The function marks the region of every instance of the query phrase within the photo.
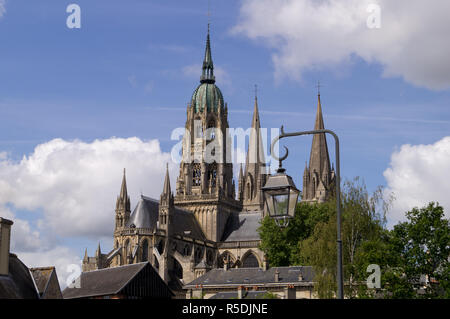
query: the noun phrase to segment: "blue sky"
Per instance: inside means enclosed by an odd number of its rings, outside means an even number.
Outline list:
[[[125,139],[135,137],[144,140],[159,140],[162,153],[168,153],[176,142],[169,140],[172,129],[184,126],[187,104],[199,81],[207,28],[207,1],[156,1],[150,0],[108,1],[73,0],[81,7],[82,29],[67,29],[66,22],[68,1],[42,0],[38,1],[6,0],[3,4],[6,12],[0,18],[0,155],[14,168],[24,156],[31,156],[37,146],[58,138],[68,141],[79,140],[85,143],[116,137]],[[258,12],[266,12],[268,21],[275,21],[283,13],[268,10],[274,2],[287,7],[291,1],[284,2],[217,0],[211,4],[211,42],[217,80],[229,108],[230,127],[249,127],[253,108],[254,84],[258,84],[258,98],[262,125],[269,128],[284,125],[286,132],[313,129],[317,100],[317,81],[322,82],[321,95],[325,126],[338,134],[341,141],[341,173],[343,178],[363,177],[370,191],[378,185],[389,186],[383,173],[390,165],[392,153],[401,151],[403,145],[433,145],[450,133],[450,81],[446,72],[449,61],[431,57],[395,40],[406,58],[396,58],[382,52],[392,49],[390,41],[369,47],[345,35],[338,41],[347,41],[348,52],[342,53],[339,45],[319,28],[298,32],[313,35],[314,40],[306,36],[297,38],[280,29],[260,28]],[[309,157],[311,137],[286,140],[291,153],[285,165],[299,187],[305,162]],[[47,209],[45,205],[18,205],[8,203],[8,211],[28,224],[32,232],[42,230],[38,224]],[[58,236],[52,239],[81,252],[87,246],[94,250],[97,241],[91,233],[90,239],[77,235],[72,237]],[[434,30],[430,30],[438,46],[428,50],[449,52]],[[380,32],[388,32],[393,13],[388,11]],[[448,22],[438,18],[442,33],[449,29]],[[292,21],[292,28],[302,28],[300,15]],[[291,63],[289,52],[293,47],[298,60]],[[334,158],[334,144],[328,139],[330,154]],[[116,180],[119,192],[121,173],[119,169]],[[336,51],[336,55],[324,56],[326,50]],[[113,211],[115,198],[111,197],[109,210]],[[291,65],[294,74],[282,72]],[[414,28],[404,31],[413,38]],[[316,46],[317,54],[305,54]],[[175,181],[176,168],[174,164],[171,179]],[[448,6],[445,2],[437,1],[436,6]],[[156,187],[151,195],[158,196]],[[422,78],[420,64],[424,65]],[[103,231],[98,237],[105,238]]]

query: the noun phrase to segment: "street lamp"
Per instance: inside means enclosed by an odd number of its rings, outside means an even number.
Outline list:
[[[276,175],[269,177],[265,185],[262,189],[263,191],[267,209],[270,216],[274,217],[278,225],[287,226],[288,220],[294,216],[297,199],[299,191],[296,189],[291,177],[285,174],[285,169],[282,168],[282,161],[286,159],[288,155],[288,150],[285,146],[286,153],[283,157],[279,158],[274,154],[273,149],[275,145],[281,138],[304,135],[317,134],[323,134],[327,133],[332,135],[335,140],[336,170],[336,181],[335,179],[336,193],[337,221],[337,284],[338,288],[337,295],[338,299],[343,299],[342,243],[341,236],[341,223],[340,190],[340,168],[339,145],[339,140],[337,135],[333,131],[324,129],[318,130],[308,131],[289,133],[285,133],[282,125],[280,135],[273,140],[271,146],[271,155],[277,160],[279,160],[279,168]],[[285,195],[284,200],[286,204],[274,206],[283,200],[281,195]],[[279,224],[281,219],[284,224]],[[281,211],[281,215],[276,213]],[[292,198],[295,197],[295,202]]]
[[[281,167],[281,159],[280,162],[280,166],[277,171],[276,175],[269,176],[265,185],[262,189],[266,204],[266,209],[270,217],[274,219],[278,226],[283,227],[288,227],[289,219],[294,217],[296,204],[300,193],[290,176],[286,175],[285,169]]]

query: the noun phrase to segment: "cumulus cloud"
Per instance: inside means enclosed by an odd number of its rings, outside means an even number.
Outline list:
[[[61,288],[62,290],[67,286],[66,284],[67,278],[77,271],[81,273],[81,256],[80,252],[76,252],[67,247],[62,246],[58,246],[48,250],[37,250],[33,252],[23,252],[18,255],[19,258],[28,268],[39,267],[55,266]]]
[[[0,18],[6,13],[5,2],[5,0],[0,0]]]
[[[404,145],[397,151],[392,154],[389,168],[385,170],[384,175],[387,182],[387,192],[393,192],[396,199],[393,208],[388,216],[389,224],[394,224],[405,219],[404,213],[414,207],[420,207],[424,206],[431,201],[438,202],[443,206],[447,218],[450,218],[450,136],[442,139],[433,144],[427,145]]]
[[[62,244],[64,238],[90,238],[97,241],[101,237],[111,238],[113,232],[115,201],[120,191],[123,168],[126,168],[128,189],[133,207],[141,193],[156,198],[160,195],[164,178],[166,163],[169,163],[171,178],[176,177],[176,164],[172,162],[170,154],[162,152],[158,140],[145,141],[134,138],[113,138],[86,143],[78,140],[68,141],[57,139],[38,145],[30,155],[17,162],[11,159],[7,153],[0,153],[0,216],[10,219],[14,221],[11,238],[11,249],[28,267],[55,266],[62,287],[66,286],[66,279],[72,274],[73,270],[68,271],[68,265],[80,265],[83,251],[77,251]],[[25,218],[21,215],[26,212]]]
[[[170,163],[171,177],[175,176],[176,166],[171,160],[169,153],[162,153],[158,140],[144,141],[137,138],[112,138],[104,140],[96,140],[91,143],[56,139],[37,146],[31,156],[25,156],[19,163],[6,158],[0,159],[0,205],[9,205],[15,209],[41,212],[43,216],[39,223],[40,227],[56,235],[65,236],[88,236],[92,238],[103,236],[111,236],[113,228],[115,201],[120,189],[123,167],[127,170],[128,189],[134,205],[141,192],[149,196],[157,197],[161,193],[166,163]],[[28,227],[22,224],[21,228]]]
[[[375,62],[383,65],[383,75],[388,77],[397,76],[412,84],[432,89],[450,89],[450,65],[447,60],[450,55],[450,43],[447,38],[450,31],[450,22],[448,15],[450,4],[449,0],[436,0],[431,3],[421,0],[292,0],[244,0],[241,9],[239,21],[232,32],[242,34],[252,39],[261,40],[274,49],[273,59],[276,80],[286,77],[300,80],[305,71],[332,68],[352,61],[352,56],[357,56],[369,63]],[[374,11],[367,12],[370,4],[378,4],[381,10],[381,28],[369,28],[367,23]]]

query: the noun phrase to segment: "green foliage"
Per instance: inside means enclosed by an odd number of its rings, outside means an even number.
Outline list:
[[[266,293],[259,298],[263,299],[279,299],[278,295],[275,294],[271,292],[268,292]]]
[[[358,265],[363,262],[357,260],[357,254],[363,243],[374,240],[380,237],[385,223],[385,216],[389,203],[383,199],[383,192],[381,187],[369,196],[364,182],[357,177],[353,181],[344,182],[341,195],[341,232],[342,236],[344,279],[346,283],[344,292],[347,298],[353,298],[357,296],[361,280],[367,277],[366,273],[362,274]],[[329,219],[316,224],[313,233],[307,238],[299,242],[298,246],[297,259],[302,265],[313,265],[315,270],[316,290],[319,296],[325,296],[330,297],[335,295],[337,262],[337,217],[335,199],[331,199],[327,205],[329,209]]]
[[[434,202],[430,202],[426,207],[420,208],[415,208],[406,213],[407,221],[399,224],[395,225],[391,233],[390,244],[391,245],[390,254],[397,256],[395,266],[399,268],[406,279],[401,282],[405,285],[404,290],[411,290],[417,287],[421,276],[425,275],[430,279],[430,283],[423,295],[416,295],[416,297],[431,298],[437,298],[450,295],[449,284],[449,269],[450,265],[449,261],[450,251],[450,224],[449,220],[445,219],[443,208]],[[389,287],[390,293],[396,293],[393,288]]]
[[[260,249],[264,251],[271,266],[286,266],[294,264],[301,264],[296,252],[298,249],[298,242],[309,237],[317,223],[328,220],[329,212],[329,205],[325,204],[320,205],[316,204],[314,205],[299,203],[296,207],[295,217],[291,220],[286,228],[279,228],[273,219],[267,216],[264,218],[258,231],[261,239]]]
[[[357,178],[343,183],[341,198],[341,222],[345,292],[345,298],[450,298],[450,222],[445,218],[443,208],[434,202],[422,208],[415,208],[405,214],[408,221],[395,225],[391,231],[386,229],[386,216],[394,196],[384,197],[383,189],[379,186],[370,196],[362,179]],[[331,198],[328,202],[319,204],[307,204],[301,203],[297,205],[295,217],[290,222],[288,228],[279,228],[271,218],[265,217],[258,231],[261,237],[261,248],[265,253],[271,266],[310,265],[314,267],[315,275],[315,290],[320,298],[334,298],[336,294],[337,244],[337,220],[335,198]],[[366,283],[368,275],[367,268],[370,264],[378,264],[381,269],[381,289],[368,289]],[[421,275],[431,279],[424,293],[418,293]]]

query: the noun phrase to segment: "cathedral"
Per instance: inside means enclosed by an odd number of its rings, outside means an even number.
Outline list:
[[[86,250],[82,266],[83,272],[145,261],[149,261],[158,272],[163,280],[175,291],[215,268],[241,268],[258,267],[267,269],[268,265],[263,252],[259,248],[260,240],[257,230],[264,215],[264,202],[261,188],[265,185],[268,175],[264,153],[257,97],[255,97],[245,168],[241,164],[236,186],[233,176],[233,170],[228,140],[228,107],[220,90],[216,85],[211,49],[209,27],[199,86],[195,90],[187,107],[186,132],[194,132],[183,136],[182,156],[175,187],[171,186],[168,169],[166,173],[163,188],[159,200],[141,195],[132,212],[124,169],[120,193],[116,200],[115,213],[114,246],[112,250],[103,254],[99,244],[94,257],[89,257]],[[303,180],[303,200],[307,202],[323,202],[330,196],[334,181],[334,171],[330,163],[325,135],[314,135],[309,164],[305,169]],[[319,94],[315,130],[324,128],[320,98]]]

